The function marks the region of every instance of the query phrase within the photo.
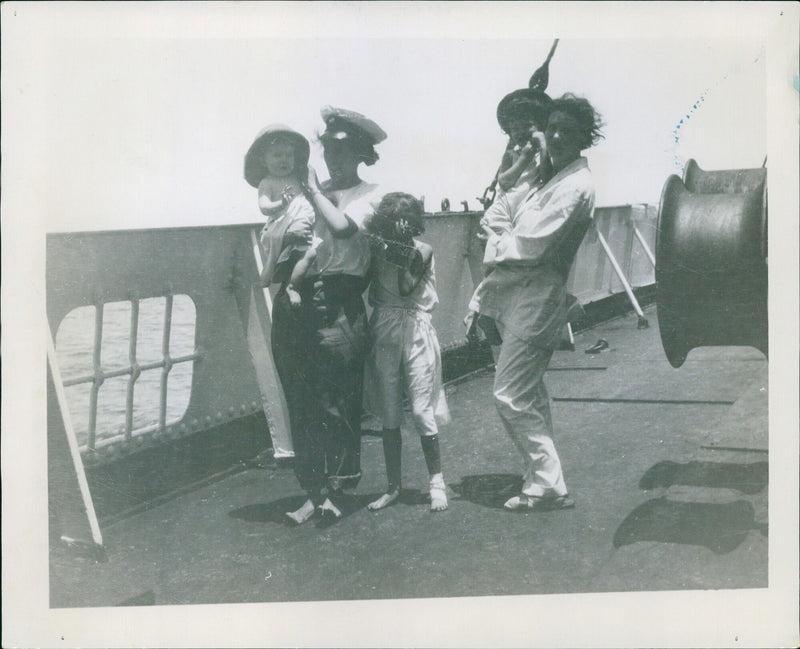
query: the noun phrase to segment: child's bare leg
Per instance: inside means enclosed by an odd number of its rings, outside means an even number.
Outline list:
[[[301,297],[296,287],[304,280],[308,271],[316,256],[316,250],[309,248],[297,262],[292,271],[291,276],[286,288],[286,292],[292,306],[300,306],[301,302]]]
[[[430,477],[430,481],[429,485],[431,500],[431,511],[442,511],[447,509],[448,505],[446,493],[446,489],[441,468],[441,460],[438,433],[437,435],[421,436],[420,438],[423,452]]]
[[[399,427],[393,429],[383,429],[383,446],[388,482],[387,492],[379,498],[368,505],[368,509],[375,511],[382,509],[394,502],[400,496],[401,480],[401,461],[402,439]]]

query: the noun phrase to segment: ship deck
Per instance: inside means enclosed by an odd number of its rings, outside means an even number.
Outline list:
[[[767,360],[750,348],[696,348],[679,370],[668,365],[661,347],[654,307],[645,310],[651,328],[638,330],[636,315],[624,316],[575,335],[576,351],[557,351],[546,378],[552,399],[556,442],[576,509],[554,512],[510,513],[501,504],[520,487],[521,461],[494,411],[491,395],[491,367],[449,383],[446,392],[454,421],[441,431],[443,465],[451,505],[446,512],[430,514],[426,500],[426,469],[415,433],[405,428],[403,452],[404,490],[400,502],[379,513],[368,511],[365,505],[383,491],[385,480],[380,437],[366,433],[362,447],[363,478],[342,521],[324,529],[314,522],[293,528],[285,524],[284,512],[300,505],[303,499],[290,467],[240,465],[200,484],[188,486],[140,512],[103,526],[106,562],[80,556],[62,545],[53,545],[50,558],[50,602],[53,607],[270,602],[702,589],[766,588],[768,551]],[[610,347],[597,355],[584,352],[602,337]]]

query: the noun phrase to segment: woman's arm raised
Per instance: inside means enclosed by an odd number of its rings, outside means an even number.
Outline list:
[[[325,221],[334,237],[339,238],[347,238],[358,232],[358,227],[355,222],[330,201],[321,191],[315,170],[310,164],[308,167],[308,181],[307,183],[309,199],[316,208]]]

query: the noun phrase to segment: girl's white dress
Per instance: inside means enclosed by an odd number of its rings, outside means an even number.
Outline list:
[[[365,409],[382,419],[383,428],[398,428],[402,422],[402,404],[404,393],[409,399],[417,432],[422,436],[436,435],[438,431],[438,425],[450,422],[450,416],[441,379],[441,353],[436,332],[431,322],[431,313],[438,302],[435,286],[434,263],[432,259],[420,282],[409,296],[404,297],[399,294],[398,281],[398,267],[388,261],[382,251],[373,254],[373,276],[369,292],[369,302],[373,309],[370,325],[374,341],[367,360],[365,376]]]

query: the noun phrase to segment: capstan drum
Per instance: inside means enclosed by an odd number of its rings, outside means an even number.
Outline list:
[[[729,345],[755,347],[766,355],[768,350],[767,305],[767,247],[766,168],[704,172],[693,159],[687,164],[683,180],[674,174],[668,178],[663,189],[659,209],[656,248],[656,299],[662,344],[669,363],[676,368],[683,364],[689,351],[695,347]]]

